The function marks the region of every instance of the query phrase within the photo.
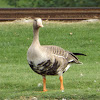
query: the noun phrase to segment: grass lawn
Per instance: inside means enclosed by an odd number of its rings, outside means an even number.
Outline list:
[[[65,91],[63,92],[60,91],[60,86],[59,77],[57,76],[47,76],[47,87],[48,91],[46,92],[40,92],[42,91],[42,77],[31,70],[27,62],[26,56],[28,47],[29,47],[32,42],[33,36],[33,34],[32,23],[14,23],[10,22],[12,23],[0,23],[0,100],[5,100],[3,99],[12,100],[20,100],[31,100],[31,98],[36,97],[40,100],[48,100],[48,99],[52,100],[56,99],[63,100],[61,99],[72,100],[100,100],[100,22],[78,22],[72,23],[58,22],[43,22],[44,26],[45,27],[40,29],[40,40],[41,44],[53,45],[57,45],[69,51],[74,52],[80,52],[85,54],[88,56],[79,56],[80,61],[84,63],[83,65],[73,65],[67,72],[63,74],[64,78],[64,83]],[[41,84],[41,86],[38,86],[38,84]],[[69,34],[72,33],[72,35]]]

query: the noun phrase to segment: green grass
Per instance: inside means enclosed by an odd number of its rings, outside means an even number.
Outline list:
[[[41,44],[48,44],[57,45],[69,51],[74,52],[79,52],[87,54],[86,58],[83,56],[79,56],[80,61],[84,63],[83,65],[73,65],[67,72],[63,74],[64,78],[64,82],[65,92],[62,93],[59,88],[60,88],[59,76],[47,76],[47,87],[48,91],[46,92],[41,92],[42,90],[42,86],[38,87],[38,83],[42,83],[42,77],[31,70],[28,64],[26,58],[27,50],[31,43],[33,38],[33,34],[32,23],[0,23],[0,100],[9,99],[9,100],[14,99],[19,99],[23,100],[27,99],[27,100],[35,96],[36,97],[40,100],[45,100],[49,99],[52,100],[57,99],[62,100],[62,98],[70,99],[75,100],[99,100],[100,98],[100,45],[100,22],[92,22],[94,23],[86,22],[73,23],[49,22],[44,22],[45,27],[40,29],[40,40]],[[74,33],[71,36],[70,33]]]

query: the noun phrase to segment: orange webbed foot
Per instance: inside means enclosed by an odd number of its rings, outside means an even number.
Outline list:
[[[48,90],[47,89],[43,89],[43,92],[47,92]]]

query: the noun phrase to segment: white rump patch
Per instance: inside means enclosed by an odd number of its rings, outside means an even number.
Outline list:
[[[69,63],[65,69],[66,72],[70,67],[71,65]]]

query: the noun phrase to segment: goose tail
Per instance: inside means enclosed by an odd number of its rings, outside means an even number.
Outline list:
[[[87,56],[86,54],[80,53],[73,53],[74,55],[78,55]]]

